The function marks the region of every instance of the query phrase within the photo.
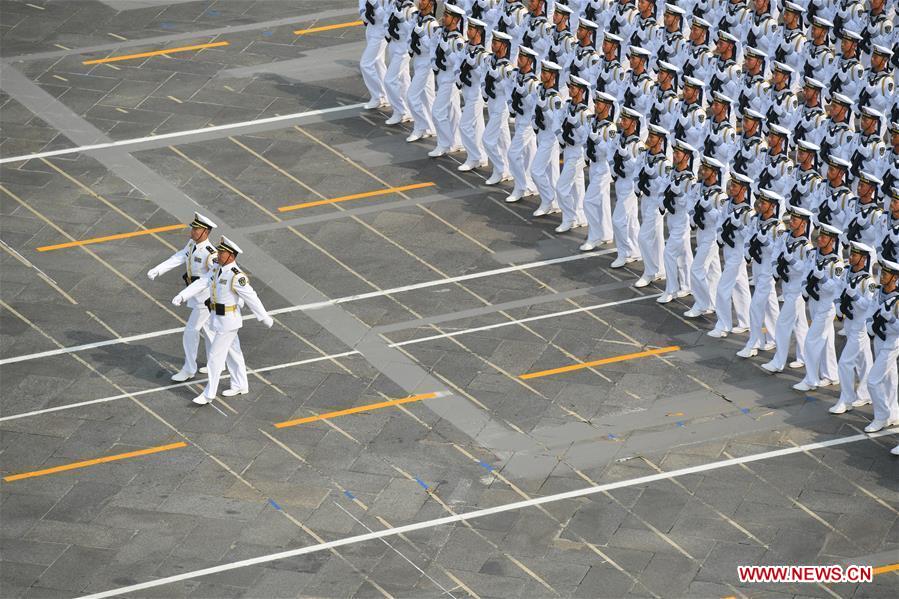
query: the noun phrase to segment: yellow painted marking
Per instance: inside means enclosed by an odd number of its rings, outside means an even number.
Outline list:
[[[426,393],[388,401],[376,403],[338,411],[330,412],[318,415],[276,423],[273,425],[277,428],[282,428],[294,426],[356,413],[376,410],[408,403],[416,402],[437,397],[438,393]]]
[[[175,53],[200,50],[208,48],[227,46],[230,42],[224,41],[166,49],[135,54],[114,56],[98,59],[83,61],[84,65],[102,64],[112,62],[170,54]]]
[[[530,379],[543,377],[587,368],[607,364],[656,355],[668,353],[679,350],[680,346],[671,346],[667,347],[629,354],[622,355],[553,369],[540,371],[525,374],[518,377],[521,379]]]
[[[888,565],[878,567],[873,570],[874,575],[877,575],[895,571],[899,571],[899,562],[894,564]]]
[[[109,241],[134,237],[163,232],[183,229],[187,226],[183,224],[172,225],[113,235],[63,243],[55,245],[43,246],[36,248],[38,252],[44,252],[86,245],[101,243]]]
[[[278,209],[279,212],[285,212],[318,206],[365,198],[397,193],[434,186],[435,182],[422,183],[384,189],[327,199],[280,207]]]
[[[171,444],[160,446],[114,455],[64,465],[37,471],[7,476],[3,480],[8,482],[51,474],[76,469],[83,468],[99,464],[158,453],[184,447],[188,444],[184,442],[177,442]]]
[[[351,27],[361,26],[364,24],[362,20],[342,23],[299,30],[294,31],[294,34],[299,35],[303,35],[320,32]]]

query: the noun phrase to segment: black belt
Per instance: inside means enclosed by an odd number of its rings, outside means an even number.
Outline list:
[[[216,315],[223,316],[230,312],[234,312],[238,309],[236,305],[227,305],[218,303],[210,304],[210,310],[215,312]]]
[[[182,278],[186,286],[188,286],[193,282],[199,280],[200,276],[190,276],[186,273],[182,273]]]

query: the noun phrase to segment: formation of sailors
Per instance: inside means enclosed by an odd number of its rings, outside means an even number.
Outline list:
[[[874,418],[864,430],[873,432],[899,424],[899,289],[899,111],[896,7],[885,0],[566,0],[445,0],[359,0],[367,41],[360,65],[371,99],[366,108],[391,107],[388,126],[411,122],[410,142],[435,137],[431,158],[464,151],[466,159],[457,170],[492,169],[486,185],[511,182],[507,203],[538,195],[534,218],[559,215],[558,234],[586,226],[585,252],[613,242],[617,252],[612,268],[643,262],[637,288],[665,281],[659,304],[693,296],[686,318],[711,317],[716,321],[710,337],[749,333],[739,356],[746,359],[765,351],[771,358],[761,367],[774,374],[788,368],[804,370],[804,378],[793,387],[803,392],[840,383],[840,399],[829,411],[839,414],[873,402]],[[842,321],[845,345],[837,358],[834,319]]]

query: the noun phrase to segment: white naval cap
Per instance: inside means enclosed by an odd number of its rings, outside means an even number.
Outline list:
[[[590,88],[590,83],[586,80],[580,77],[573,75],[569,75],[568,84],[576,86],[586,90]]]
[[[842,233],[840,229],[830,224],[818,223],[817,227],[819,234],[824,234],[838,239]]]
[[[765,116],[759,112],[753,109],[745,109],[742,114],[744,119],[748,117],[755,120],[761,121],[765,120]]]
[[[470,17],[467,21],[467,27],[474,27],[483,31],[486,30],[487,24],[483,21],[474,17]]]
[[[893,185],[890,189],[891,198],[894,199],[899,199],[899,187]]]
[[[802,6],[796,3],[788,1],[784,3],[784,10],[801,14],[805,13],[806,9]]]
[[[633,109],[625,106],[622,110],[621,117],[625,117],[633,119],[639,121],[642,119],[642,114]]]
[[[640,56],[646,58],[652,56],[651,52],[639,46],[631,45],[629,50],[629,54],[634,55]]]
[[[595,31],[598,29],[598,24],[593,21],[583,18],[579,18],[578,23],[579,27]]]
[[[752,179],[742,174],[738,173],[732,172],[730,176],[730,180],[737,182],[746,187],[751,188],[753,181]]]
[[[791,132],[783,126],[773,124],[769,126],[769,134],[772,133],[776,134],[782,137],[788,138],[791,136]]]
[[[767,54],[761,50],[755,47],[750,46],[750,47],[745,48],[745,54],[748,56],[752,56],[758,58],[760,58],[764,60],[768,58]]]
[[[204,228],[210,230],[216,228],[217,225],[210,219],[204,216],[197,212],[194,212],[194,217],[192,222],[188,225],[192,228]]]
[[[859,180],[868,183],[877,187],[881,186],[883,183],[882,179],[871,173],[866,171],[861,171],[859,174]]]
[[[805,76],[804,81],[805,87],[811,87],[820,90],[824,89],[825,85],[820,81],[816,79],[809,76]]]
[[[886,117],[882,112],[875,109],[869,106],[866,106],[861,109],[861,113],[865,116],[877,119],[882,121]]]
[[[676,139],[674,145],[675,149],[682,150],[680,151],[688,152],[692,155],[696,154],[697,149],[685,141],[680,139]]]
[[[776,71],[780,71],[786,73],[793,74],[795,71],[791,66],[785,63],[778,61],[774,61],[773,65]]]
[[[844,159],[837,156],[830,156],[828,162],[832,166],[833,166],[847,170],[851,167],[851,163],[847,160]]]
[[[684,16],[686,11],[682,8],[674,4],[669,3],[665,3],[664,10],[665,13],[670,13],[682,17]]]
[[[873,53],[878,54],[889,57],[893,56],[893,50],[887,47],[880,45],[876,44],[872,46],[873,49]]]
[[[895,275],[899,275],[899,263],[882,258],[878,261],[881,267],[881,272],[887,271],[891,274]]]
[[[821,150],[820,146],[812,142],[805,140],[801,140],[797,142],[799,149],[809,152],[817,153]]]
[[[711,23],[704,19],[699,17],[694,17],[691,22],[691,26],[699,26],[699,27],[707,30],[711,29]]]
[[[541,61],[541,69],[543,70],[555,72],[557,73],[561,71],[562,67],[558,64],[554,62],[545,59]]]
[[[733,99],[726,95],[720,92],[713,92],[713,100],[729,105],[733,104]]]
[[[242,251],[238,245],[223,235],[220,242],[217,246],[216,249],[229,252],[235,255],[239,255]]]
[[[889,131],[896,133],[899,133],[899,121],[892,121],[889,126]]]
[[[499,31],[494,31],[492,34],[492,39],[497,40],[497,39],[509,44],[513,41],[512,37],[506,33]]]
[[[612,95],[602,91],[595,91],[594,94],[594,101],[601,101],[609,104],[613,104],[617,102],[617,99]]]
[[[605,31],[603,35],[604,36],[604,40],[619,44],[619,45],[624,41],[621,37],[611,32]]]
[[[665,61],[660,60],[658,63],[659,70],[664,70],[676,74],[680,73],[681,69],[675,65]]]
[[[853,41],[858,42],[862,40],[862,36],[858,33],[849,29],[845,28],[842,31],[841,36],[843,39],[847,39]]]
[[[723,30],[719,30],[718,35],[719,40],[722,40],[731,43],[737,43],[738,39],[733,35]]]
[[[832,29],[834,25],[832,21],[826,19],[820,16],[815,16],[813,20],[813,24],[820,27],[828,29]]]
[[[862,254],[866,254],[870,257],[876,256],[874,248],[864,243],[857,241],[850,241],[850,252]]]
[[[519,55],[524,55],[528,57],[533,61],[537,60],[538,56],[537,52],[530,48],[523,45],[518,48]]]
[[[554,10],[557,13],[570,15],[572,13],[572,9],[567,5],[560,2],[556,2]]]
[[[770,203],[774,203],[779,205],[785,202],[785,198],[781,195],[769,189],[759,189],[759,199],[766,201]]]
[[[704,88],[705,84],[703,81],[694,77],[686,76],[688,77],[684,77],[683,81],[685,85],[689,85],[693,87]]]
[[[802,218],[808,221],[812,220],[813,214],[810,210],[797,206],[789,205],[787,209],[787,214]]]
[[[711,156],[707,155],[703,155],[701,158],[701,162],[705,165],[715,169],[721,172],[725,168],[723,163]]]
[[[666,138],[670,135],[670,132],[666,129],[658,125],[654,124],[648,124],[648,133],[653,134]]]
[[[453,4],[447,3],[444,7],[445,12],[448,12],[452,14],[461,18],[465,16],[465,11],[458,6]]]

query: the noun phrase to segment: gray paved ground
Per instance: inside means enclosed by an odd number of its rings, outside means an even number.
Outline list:
[[[384,115],[352,109],[265,126],[3,164],[0,174],[1,473],[6,476],[181,442],[187,445],[169,451],[0,484],[0,596],[11,597],[79,596],[189,573],[183,580],[126,594],[136,597],[510,597],[733,596],[896,597],[899,575],[887,572],[865,585],[740,585],[737,564],[899,563],[899,464],[887,452],[895,438],[866,439],[617,488],[344,546],[194,577],[195,570],[491,507],[746,456],[857,435],[868,412],[829,417],[832,389],[802,397],[789,390],[796,373],[773,377],[733,355],[742,339],[713,340],[704,335],[711,322],[688,323],[652,300],[658,290],[633,290],[634,273],[610,271],[608,254],[556,262],[576,253],[580,235],[555,236],[551,223],[531,220],[532,200],[510,206],[476,174],[456,175],[453,160],[427,160],[425,144],[404,144],[405,131],[383,126]],[[355,104],[366,99],[353,63],[363,35],[357,26],[298,37],[293,30],[355,20],[355,2],[91,0],[1,1],[0,153],[5,157]],[[178,333],[145,334],[180,327],[187,313],[168,304],[180,285],[174,273],[152,283],[143,274],[185,241],[178,231],[45,252],[37,247],[184,222],[198,206],[248,250],[241,260],[270,310],[369,293],[322,309],[287,309],[270,332],[249,321],[240,335],[253,375],[250,394],[201,410],[189,403],[198,386],[169,384],[181,352]],[[276,422],[438,390],[439,398],[285,428]],[[668,346],[680,351],[527,380],[524,373]],[[430,188],[282,213],[280,206],[417,183],[434,183]],[[89,66],[83,60],[224,40],[226,47]],[[542,260],[551,264],[493,272]],[[430,282],[413,290],[380,292]]]

